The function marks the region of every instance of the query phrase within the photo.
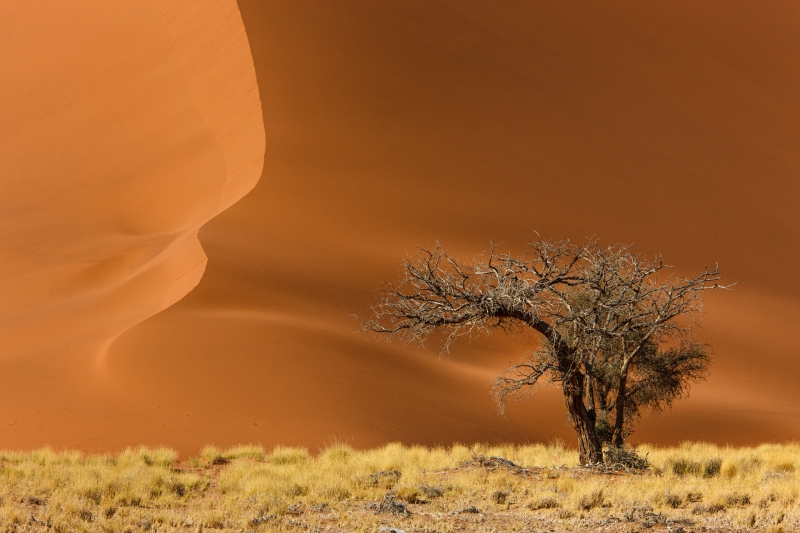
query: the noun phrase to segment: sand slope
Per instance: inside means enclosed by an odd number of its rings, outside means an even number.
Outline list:
[[[119,336],[94,375],[79,355],[62,358],[71,375],[84,376],[82,395],[22,394],[4,400],[1,420],[18,421],[0,436],[0,445],[67,444],[99,449],[140,442],[172,444],[188,453],[211,441],[221,444],[249,441],[319,446],[336,439],[367,446],[390,440],[417,442],[572,439],[557,392],[544,391],[501,420],[487,397],[491,375],[531,347],[530,339],[494,339],[456,345],[450,359],[356,335],[352,313],[364,314],[380,281],[394,279],[405,250],[440,239],[466,258],[495,239],[518,251],[534,230],[553,238],[597,235],[608,241],[634,242],[645,253],[662,252],[687,273],[718,261],[728,279],[741,281],[735,291],[709,297],[702,335],[718,352],[711,379],[671,413],[641,423],[637,439],[667,443],[688,439],[741,443],[800,438],[797,387],[800,296],[798,238],[800,234],[800,129],[798,8],[792,2],[689,2],[532,4],[528,2],[326,2],[241,0],[239,4],[252,51],[263,106],[267,145],[264,174],[253,192],[202,228],[199,238],[209,259],[203,280],[184,300]],[[206,173],[217,164],[257,160],[218,141],[196,149]],[[62,326],[86,336],[95,326],[31,310],[30,334]],[[3,362],[7,383],[41,383],[42,368],[29,359]],[[130,218],[146,221],[156,213],[183,213],[182,201],[173,197]],[[114,300],[136,311],[136,321],[152,313],[137,290]],[[174,59],[187,73],[200,48],[172,44]],[[191,89],[182,95],[190,101],[228,101],[210,90]],[[41,264],[64,269],[53,239],[41,248],[54,256]],[[228,131],[213,122],[226,114],[207,114],[201,122],[207,130]],[[165,22],[172,36],[194,37],[177,22]],[[189,128],[189,119],[163,121],[171,127]],[[80,287],[103,278],[87,271]],[[192,201],[213,197],[190,187]],[[95,319],[108,317],[108,307],[97,307]]]
[[[252,60],[236,2],[112,2],[81,1],[7,5],[0,8],[0,69],[4,81],[0,88],[2,187],[0,210],[0,281],[0,336],[3,340],[0,415],[3,425],[26,426],[17,438],[11,430],[3,446],[33,442],[84,442],[88,412],[106,401],[98,393],[106,349],[115,336],[180,299],[199,282],[207,260],[196,237],[199,227],[251,189],[259,177],[263,161],[264,131]]]

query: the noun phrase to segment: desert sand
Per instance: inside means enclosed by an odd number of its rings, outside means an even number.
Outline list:
[[[336,440],[363,447],[398,440],[407,443],[574,441],[557,391],[543,390],[501,419],[487,395],[492,375],[531,349],[535,340],[495,338],[456,344],[449,357],[355,333],[381,281],[394,280],[405,253],[437,239],[466,258],[487,248],[490,238],[517,252],[534,236],[636,243],[643,254],[662,253],[686,275],[717,262],[736,290],[709,295],[700,335],[717,351],[711,377],[668,414],[643,420],[632,440],[668,444],[688,439],[737,444],[800,438],[800,390],[796,385],[800,339],[800,251],[800,97],[798,6],[791,2],[673,2],[533,5],[527,2],[327,2],[242,0],[238,3],[209,2],[117,2],[3,7],[2,155],[0,325],[4,346],[0,366],[0,447],[65,446],[104,451],[134,444],[166,444],[190,455],[206,443],[279,443],[316,448]]]

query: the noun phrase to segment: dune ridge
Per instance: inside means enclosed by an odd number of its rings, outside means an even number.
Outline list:
[[[28,429],[26,438],[58,443],[59,425],[81,431],[81,406],[104,403],[105,354],[117,335],[180,300],[199,283],[208,260],[197,238],[199,227],[247,193],[259,179],[263,165],[264,133],[259,95],[247,38],[235,1],[98,2],[89,0],[66,4],[55,2],[2,7],[3,53],[0,68],[7,82],[0,90],[3,124],[0,157],[4,171],[0,225],[4,238],[0,250],[0,334],[5,342],[0,363],[6,367],[1,417],[14,426],[31,411],[45,418],[34,427],[54,425],[58,428]],[[63,405],[76,407],[61,423]],[[22,393],[15,385],[25,383]]]

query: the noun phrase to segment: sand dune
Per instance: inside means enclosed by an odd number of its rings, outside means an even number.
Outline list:
[[[3,237],[0,247],[0,336],[3,340],[1,420],[21,429],[18,442],[12,433],[3,445],[41,442],[82,444],[89,411],[107,402],[98,387],[107,348],[117,335],[182,298],[201,278],[207,261],[196,235],[202,225],[252,188],[260,176],[263,160],[264,135],[258,91],[246,36],[235,2],[108,2],[83,1],[8,5],[0,8],[3,39],[0,66],[5,81],[0,89],[2,120],[0,158],[3,167],[0,224]],[[63,424],[63,433],[51,433],[52,425]]]
[[[635,439],[664,443],[693,439],[739,444],[800,438],[800,393],[796,386],[800,290],[798,240],[800,236],[800,129],[798,7],[790,2],[689,2],[532,4],[528,2],[325,2],[240,0],[239,6],[250,43],[266,129],[265,173],[250,194],[202,227],[198,236],[208,260],[202,282],[177,304],[131,328],[181,296],[199,280],[204,258],[193,237],[197,228],[249,189],[257,177],[261,132],[247,56],[229,60],[228,46],[242,55],[246,41],[229,5],[230,31],[202,31],[192,11],[132,7],[123,33],[100,29],[90,16],[77,20],[105,46],[79,41],[84,48],[57,52],[85,63],[63,68],[64,58],[3,57],[4,67],[32,79],[15,97],[16,128],[6,128],[15,195],[3,197],[3,315],[3,335],[10,347],[3,362],[0,423],[14,424],[0,435],[0,446],[69,445],[101,450],[136,443],[168,443],[189,454],[206,442],[323,445],[334,438],[365,446],[393,440],[424,442],[572,439],[557,392],[544,391],[500,419],[487,397],[491,375],[530,348],[531,339],[488,339],[456,345],[450,358],[357,335],[353,313],[365,314],[380,281],[394,279],[405,251],[438,239],[466,257],[498,239],[516,251],[538,230],[545,237],[634,242],[644,253],[662,252],[686,274],[718,261],[728,279],[741,282],[734,291],[709,296],[701,334],[718,352],[711,378],[669,414],[642,423]],[[75,84],[51,89],[57,73]],[[45,25],[25,49],[44,42]],[[103,344],[125,329],[101,359]],[[133,48],[132,35],[153,37]]]

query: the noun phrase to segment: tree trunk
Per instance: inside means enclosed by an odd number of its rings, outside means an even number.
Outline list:
[[[612,436],[612,446],[617,447],[624,447],[625,443],[623,430],[624,418],[624,413],[626,397],[626,393],[627,371],[620,376],[617,397],[615,404],[615,421]]]
[[[591,424],[596,427],[596,421],[597,420],[596,409],[594,380],[588,373],[584,379],[586,392],[586,404]]]
[[[579,450],[579,460],[581,465],[603,463],[602,447],[595,430],[595,422],[584,404],[583,376],[575,373],[563,386],[567,408],[578,438]]]
[[[584,379],[589,379],[574,366],[574,360],[572,352],[555,329],[548,324],[538,319],[534,319],[527,322],[531,327],[544,335],[551,343],[556,352],[559,364],[563,368],[572,369],[567,371],[568,378],[562,384],[566,404],[570,418],[573,422],[578,439],[580,464],[603,464],[602,446],[597,436],[595,424],[596,420],[595,413],[589,413],[584,402]]]

